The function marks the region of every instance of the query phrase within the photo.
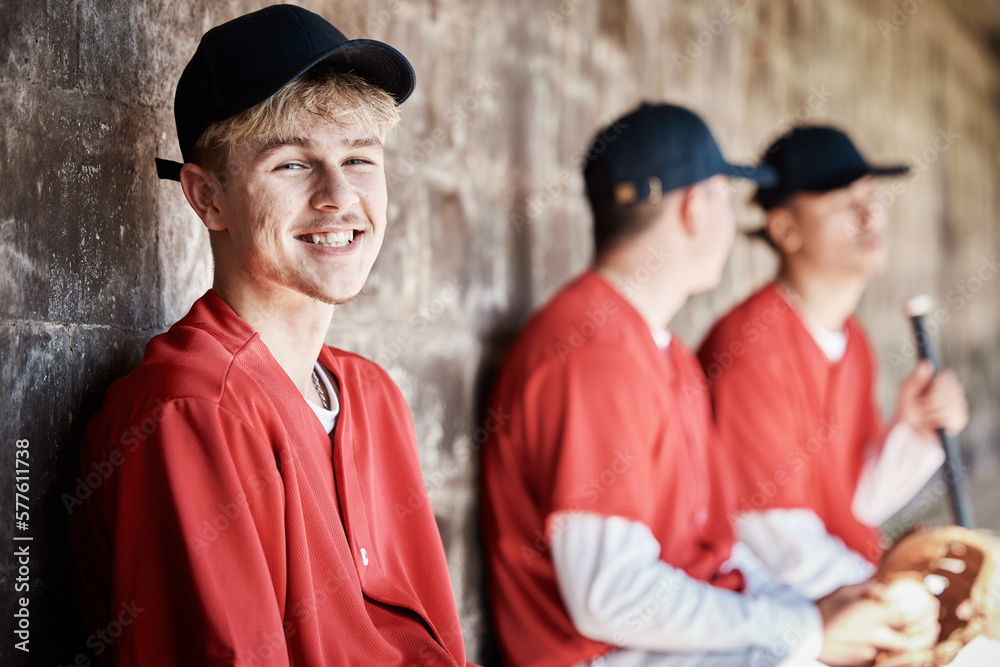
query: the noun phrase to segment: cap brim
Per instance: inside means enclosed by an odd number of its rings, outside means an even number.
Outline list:
[[[763,187],[769,187],[777,184],[777,173],[771,166],[762,164],[757,166],[743,165],[736,165],[728,164],[728,169],[725,173],[732,177],[750,180]]]
[[[856,181],[867,176],[880,177],[890,177],[907,173],[910,168],[906,165],[896,165],[876,167],[868,165],[859,171],[849,171],[838,175],[827,180],[815,183],[808,187],[798,187],[796,191],[813,192],[827,192],[849,186]]]
[[[302,70],[303,72],[319,64],[327,64],[353,72],[389,93],[394,99],[397,106],[403,103],[413,92],[416,82],[414,70],[408,60],[398,51],[387,44],[375,40],[359,39],[349,41],[336,47],[318,58]]]
[[[875,176],[894,176],[906,174],[910,171],[910,165],[892,165],[890,166],[884,166],[876,167],[874,166],[870,168],[870,173]]]
[[[874,167],[869,165],[861,171],[848,172],[822,182],[813,184],[809,187],[796,187],[785,189],[771,186],[776,185],[777,178],[770,183],[761,183],[753,198],[760,206],[766,210],[777,206],[788,197],[798,192],[807,192],[822,193],[846,187],[857,180],[866,176],[887,177],[902,175],[908,173],[911,168],[907,165],[894,165]]]

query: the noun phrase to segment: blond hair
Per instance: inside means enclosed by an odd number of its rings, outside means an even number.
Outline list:
[[[229,149],[234,146],[279,138],[290,138],[300,135],[304,129],[318,122],[343,127],[357,125],[383,139],[399,123],[399,114],[393,99],[387,92],[355,74],[324,67],[316,67],[299,76],[269,98],[246,110],[209,126],[200,136],[193,149],[191,161],[214,173],[225,184]]]

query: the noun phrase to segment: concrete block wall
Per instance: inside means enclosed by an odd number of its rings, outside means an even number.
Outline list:
[[[871,159],[913,161],[914,174],[883,194],[891,215],[892,270],[868,293],[860,311],[883,357],[883,397],[890,412],[893,386],[913,363],[898,302],[919,291],[936,295],[948,318],[938,331],[944,354],[968,386],[974,421],[962,439],[977,482],[977,504],[987,525],[1000,529],[992,480],[1000,464],[998,401],[1000,391],[1000,283],[988,267],[998,249],[995,184],[999,175],[998,57],[949,2],[873,2],[586,0],[315,0],[304,5],[328,17],[349,36],[386,40],[408,55],[418,74],[418,90],[402,108],[403,124],[387,143],[390,230],[363,297],[338,309],[327,342],[364,354],[384,365],[403,389],[413,412],[429,496],[441,529],[471,659],[491,659],[483,603],[475,492],[483,401],[502,354],[529,314],[589,261],[588,219],[578,168],[593,131],[643,99],[681,102],[704,114],[730,159],[750,161],[791,121],[832,122],[847,127]],[[204,29],[269,3],[255,0],[66,0],[59,2],[0,0],[0,390],[0,508],[0,537],[5,555],[0,561],[0,663],[70,665],[87,647],[76,628],[67,574],[66,512],[58,496],[72,485],[81,431],[111,381],[139,361],[146,340],[179,319],[212,282],[207,237],[175,183],[156,181],[152,156],[179,158],[172,118],[173,85]],[[739,240],[720,289],[692,301],[675,322],[679,334],[694,346],[716,316],[771,276],[775,264],[766,249]],[[13,537],[28,535],[30,541],[31,654],[14,649],[12,618],[18,572]],[[16,440],[30,442],[30,527],[22,532],[12,523]],[[744,203],[741,191],[740,218],[751,226],[759,215]]]

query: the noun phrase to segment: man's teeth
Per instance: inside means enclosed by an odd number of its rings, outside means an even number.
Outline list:
[[[310,234],[303,238],[309,240],[314,244],[332,247],[342,247],[351,243],[354,238],[354,229],[342,232],[332,232],[324,234]]]

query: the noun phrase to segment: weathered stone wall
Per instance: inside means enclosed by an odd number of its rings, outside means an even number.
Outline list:
[[[390,230],[363,298],[338,310],[328,341],[379,360],[400,384],[413,411],[431,503],[438,517],[472,659],[486,656],[475,486],[483,396],[505,347],[530,312],[589,261],[588,219],[578,172],[582,153],[594,129],[644,99],[683,102],[705,115],[731,159],[750,160],[793,119],[845,125],[872,159],[914,161],[914,174],[884,195],[892,218],[893,269],[868,293],[860,312],[884,358],[884,397],[890,411],[893,385],[913,364],[899,302],[918,292],[935,294],[943,309],[940,335],[946,360],[958,370],[968,389],[974,418],[962,440],[976,474],[978,508],[989,526],[1000,528],[991,481],[999,465],[1000,297],[996,280],[998,147],[998,63],[977,26],[965,24],[945,1],[713,2],[642,0],[431,0],[397,1],[317,0],[307,3],[351,35],[383,39],[409,55],[419,76],[418,90],[402,109],[405,121],[389,142]],[[205,233],[175,184],[155,180],[152,157],[178,157],[171,110],[173,85],[204,29],[267,3],[247,0],[0,1],[0,354],[2,358],[0,458],[0,564],[0,663],[69,664],[86,645],[76,632],[67,578],[66,513],[58,496],[73,483],[79,438],[109,382],[139,361],[145,340],[175,322],[210,284],[211,262]],[[767,250],[740,240],[720,289],[692,301],[675,323],[680,335],[695,345],[714,317],[769,277],[775,266]],[[14,651],[12,630],[18,562],[12,557],[14,536],[30,537],[30,592],[31,655]],[[31,526],[24,532],[13,525],[14,450],[16,439],[29,440]],[[741,204],[740,217],[752,225],[755,211]]]

